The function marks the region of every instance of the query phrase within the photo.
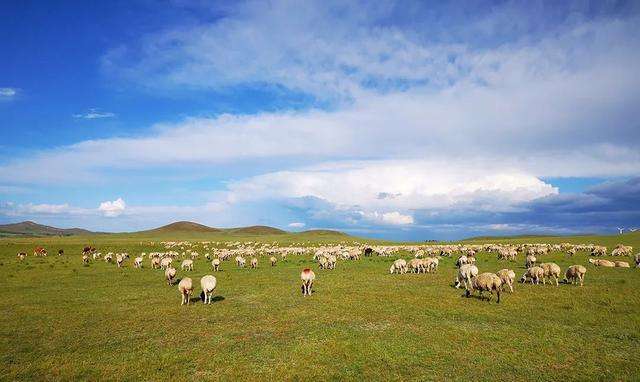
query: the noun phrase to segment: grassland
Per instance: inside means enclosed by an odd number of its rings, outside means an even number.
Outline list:
[[[340,262],[335,271],[319,271],[309,258],[294,257],[271,268],[263,258],[257,270],[238,269],[230,262],[223,263],[223,272],[219,272],[215,303],[207,307],[200,303],[181,308],[177,289],[166,285],[160,270],[132,268],[131,259],[122,270],[100,261],[82,267],[79,252],[83,245],[90,243],[104,251],[150,252],[162,238],[148,234],[52,238],[6,238],[0,240],[0,272],[3,281],[0,290],[0,380],[467,380],[639,380],[640,368],[637,357],[640,347],[640,271],[635,269],[607,269],[588,267],[585,287],[517,285],[515,294],[505,294],[502,304],[460,297],[461,292],[450,286],[455,274],[454,259],[443,259],[437,275],[388,275],[388,267],[393,258],[372,258]],[[352,239],[331,234],[245,236],[183,232],[173,239],[328,243]],[[610,237],[560,238],[521,238],[516,241],[570,242],[614,245],[620,242],[640,249],[639,234]],[[520,277],[523,263],[498,262],[494,255],[480,253],[478,264],[482,272],[512,267]],[[304,267],[312,267],[318,276],[313,297],[300,296],[299,271]],[[52,255],[61,247],[67,254],[16,261],[16,251],[30,252],[36,244],[46,246]],[[556,252],[546,258],[564,267],[577,263],[586,264],[586,254],[580,253],[571,258]],[[199,259],[193,272],[179,272],[179,277],[190,276],[198,286],[201,275],[212,273],[205,259]]]

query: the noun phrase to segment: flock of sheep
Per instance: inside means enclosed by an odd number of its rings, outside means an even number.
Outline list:
[[[545,285],[547,281],[558,286],[562,275],[561,267],[552,262],[537,262],[550,252],[564,252],[569,257],[580,251],[586,252],[593,256],[588,262],[595,266],[631,268],[627,261],[614,261],[598,258],[607,254],[607,247],[589,244],[527,244],[515,245],[495,244],[473,245],[384,245],[374,246],[344,243],[317,247],[298,243],[286,246],[253,242],[207,242],[194,243],[184,242],[160,242],[165,251],[142,253],[133,260],[133,268],[143,268],[144,259],[148,258],[151,269],[163,269],[166,282],[171,286],[176,283],[177,269],[172,265],[175,259],[181,258],[180,269],[185,272],[194,271],[194,261],[200,257],[198,250],[205,251],[204,257],[209,261],[214,272],[220,271],[223,263],[233,257],[237,267],[244,268],[249,257],[250,268],[258,268],[258,256],[266,256],[271,266],[276,266],[278,259],[286,260],[288,255],[311,255],[321,270],[335,270],[338,260],[358,260],[363,256],[397,257],[401,253],[408,253],[413,256],[409,261],[399,258],[392,262],[389,269],[390,274],[421,273],[437,272],[441,258],[458,255],[456,262],[457,273],[453,284],[455,288],[464,287],[467,298],[477,291],[482,299],[484,292],[489,292],[489,302],[495,292],[499,304],[501,292],[506,289],[513,294],[516,275],[514,270],[505,268],[497,271],[480,273],[476,264],[476,255],[480,252],[496,253],[498,260],[514,261],[519,254],[525,255],[525,271],[519,281]],[[89,246],[82,251],[82,262],[86,265],[92,260],[102,260],[108,263],[114,262],[119,269],[130,258],[128,253],[101,253]],[[587,268],[581,264],[569,266],[564,273],[563,283],[583,285]],[[200,281],[203,303],[210,304],[218,281],[214,275],[204,275]],[[193,279],[184,276],[178,284],[182,305],[189,305],[194,290]],[[302,296],[310,296],[316,276],[311,268],[304,268],[300,275]],[[611,256],[632,256],[633,247],[619,244],[611,252]],[[47,256],[47,251],[42,247],[35,247],[34,256]],[[636,267],[640,267],[640,253],[634,257]],[[25,252],[20,252],[17,256],[20,261],[27,256]],[[62,256],[65,251],[59,250],[57,255]]]

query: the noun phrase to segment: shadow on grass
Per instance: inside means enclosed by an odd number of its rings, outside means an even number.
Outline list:
[[[198,297],[194,297],[190,299],[191,304],[192,303],[195,303],[200,301],[204,302],[204,292],[201,292]],[[225,300],[225,297],[220,295],[218,295],[212,297],[211,302],[214,303]]]

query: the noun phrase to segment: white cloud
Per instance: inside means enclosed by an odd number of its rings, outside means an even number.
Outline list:
[[[74,114],[73,117],[79,119],[98,119],[111,118],[116,116],[116,114],[111,112],[105,112],[94,108],[90,108],[86,113]]]
[[[18,89],[14,88],[6,87],[0,87],[0,100],[10,100],[17,96],[18,92]]]
[[[302,228],[306,226],[306,224],[302,222],[293,222],[289,224],[288,223],[288,227],[295,228]]]
[[[67,203],[61,204],[35,204],[33,203],[17,204],[10,202],[0,203],[0,215],[11,216],[35,216],[58,215],[71,215],[78,216],[91,214],[91,210],[72,206]]]
[[[409,225],[414,223],[413,217],[409,215],[404,215],[397,211],[382,213],[376,211],[370,212],[359,211],[360,214],[366,219],[375,223],[386,225]]]
[[[106,217],[116,217],[120,215],[125,211],[126,205],[122,198],[119,198],[113,201],[107,201],[100,203],[98,210],[102,212]]]

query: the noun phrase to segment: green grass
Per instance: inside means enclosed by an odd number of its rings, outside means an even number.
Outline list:
[[[100,251],[125,250],[133,255],[156,248],[160,238],[141,235],[102,235],[89,237],[41,238],[6,238],[0,240],[0,270],[3,281],[0,290],[0,380],[236,380],[487,380],[640,380],[640,365],[636,360],[640,345],[640,271],[635,269],[602,269],[589,266],[584,287],[517,285],[514,294],[505,293],[501,304],[459,297],[463,293],[450,286],[455,274],[454,259],[443,259],[437,275],[388,275],[388,267],[393,258],[366,258],[359,261],[340,261],[335,271],[320,271],[308,257],[292,257],[272,268],[263,257],[257,270],[237,269],[232,262],[223,262],[223,271],[218,273],[217,301],[208,307],[199,302],[182,308],[177,288],[165,285],[162,271],[149,269],[147,259],[143,270],[133,269],[131,258],[122,270],[101,261],[82,267],[79,252],[84,244],[94,244]],[[353,241],[351,237],[328,235],[233,236],[192,234],[183,239],[294,243],[308,240],[326,242]],[[589,242],[613,246],[619,242],[640,248],[640,234],[609,237],[519,239],[514,241]],[[498,262],[493,254],[480,253],[478,263],[481,272],[510,267],[520,276],[523,271],[521,255],[516,263]],[[313,297],[302,298],[299,286],[299,271],[312,266],[317,276]],[[16,261],[15,253],[22,250],[31,253],[36,244],[45,246],[53,255],[62,247],[67,255]],[[178,277],[192,277],[198,294],[200,276],[213,273],[204,257],[196,261],[194,272],[178,272]],[[571,258],[556,252],[544,258],[562,265],[585,264],[587,256],[582,252]]]

